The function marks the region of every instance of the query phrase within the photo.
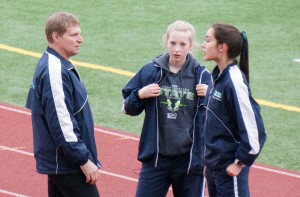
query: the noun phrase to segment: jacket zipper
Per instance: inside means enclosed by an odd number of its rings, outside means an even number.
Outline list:
[[[193,124],[193,133],[192,131],[193,135],[193,141],[190,152],[190,158],[188,167],[187,171],[187,175],[189,175],[190,170],[193,156],[192,152],[193,152],[194,145],[195,135],[195,122],[199,109],[198,111],[198,106],[194,117]],[[198,104],[197,105],[199,104],[200,100],[200,98],[198,98],[198,102],[197,102]]]
[[[193,156],[192,154],[194,146],[195,134],[195,121],[199,110],[198,107],[197,108],[193,122],[193,141],[192,146],[190,152],[190,158],[188,167],[187,171],[187,175],[189,175],[190,170]],[[201,84],[202,80],[202,75],[205,70],[202,72],[201,72],[199,80],[199,84]],[[199,97],[197,102],[197,106],[200,105],[200,97]]]
[[[159,130],[158,115],[158,102],[157,98],[155,98],[156,114],[156,118],[157,124],[156,124],[157,144],[156,143],[157,148],[156,157],[154,167],[156,168],[158,165],[159,149]],[[155,65],[161,69],[160,72],[161,70],[160,78],[156,83],[158,84],[162,78],[162,73],[163,71],[161,67],[155,64]]]
[[[211,94],[214,88],[215,84],[215,82],[219,77],[214,81],[213,79],[212,87],[209,93],[209,98],[207,104],[207,108],[204,106],[206,109],[205,117],[204,130],[205,132],[207,121],[208,109],[207,109],[209,106],[211,98]],[[206,146],[204,142],[204,149],[203,153],[204,165],[205,167],[205,158]],[[203,137],[204,139],[205,137],[205,133]]]
[[[56,149],[56,174],[58,174],[58,146]]]

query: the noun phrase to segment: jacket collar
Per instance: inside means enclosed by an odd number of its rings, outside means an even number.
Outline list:
[[[218,67],[219,66],[215,66],[214,70],[213,68],[212,76],[214,80],[215,82],[215,80],[223,78],[223,76],[224,76],[228,73],[230,68],[233,66],[237,66],[237,62],[233,61],[235,62],[230,63],[232,64],[227,65],[227,66],[223,71],[221,74],[220,71]]]
[[[51,48],[48,46],[46,50],[47,52],[55,56],[62,61],[64,67],[69,70],[71,69],[75,69],[75,66],[69,61],[64,58],[56,51],[52,48]]]

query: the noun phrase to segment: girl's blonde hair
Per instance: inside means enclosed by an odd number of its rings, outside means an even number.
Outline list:
[[[169,25],[169,26],[163,36],[163,45],[166,49],[167,48],[167,44],[170,34],[170,32],[175,31],[187,32],[190,34],[189,38],[191,46],[191,52],[192,54],[199,45],[197,41],[196,40],[196,32],[194,26],[189,23],[185,21],[180,20],[176,20],[176,21]]]

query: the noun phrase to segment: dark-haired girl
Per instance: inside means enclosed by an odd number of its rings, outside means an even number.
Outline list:
[[[214,24],[207,32],[205,40],[202,45],[204,60],[207,61],[214,60],[217,64],[212,73],[213,83],[209,89],[209,96],[206,105],[205,137],[205,172],[208,185],[209,197],[232,196],[240,196],[245,197],[250,196],[249,191],[248,182],[249,168],[258,156],[264,144],[266,137],[263,121],[260,112],[260,107],[252,96],[249,85],[248,45],[246,34],[245,32],[240,32],[236,27],[226,24]],[[236,57],[240,57],[239,63]]]

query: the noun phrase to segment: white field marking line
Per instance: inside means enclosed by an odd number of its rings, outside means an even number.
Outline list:
[[[278,170],[276,170],[268,168],[255,165],[253,165],[253,167],[258,169],[267,171],[279,174],[286,175],[291,177],[300,178],[300,176],[290,173],[285,172]],[[112,131],[107,131],[102,129],[94,128],[99,132],[100,132],[112,135],[126,138],[135,140],[139,140],[139,138],[137,138],[125,135],[126,134],[122,134],[116,133]],[[3,109],[11,111],[28,115],[31,115],[31,113],[26,111],[15,109],[13,108],[0,105],[0,110],[1,108]],[[23,150],[22,152],[24,152]],[[31,152],[30,154],[32,154]]]
[[[277,170],[271,169],[265,167],[254,165],[252,165],[252,167],[258,169],[267,171],[279,174],[284,175],[290,176],[294,178],[299,178],[300,180],[300,175],[289,173]]]
[[[0,189],[0,193],[2,193],[14,196],[19,197],[30,197],[28,196],[27,196],[20,194],[12,192],[5,190]]]
[[[131,181],[138,182],[138,180],[134,178],[118,174],[106,171],[100,169],[100,173],[115,177],[116,177],[127,180]],[[16,148],[12,148],[0,145],[0,150],[5,150],[14,152],[30,156],[34,156],[34,154],[29,152],[17,150]]]
[[[297,58],[292,61],[299,62],[300,62],[300,58]]]

